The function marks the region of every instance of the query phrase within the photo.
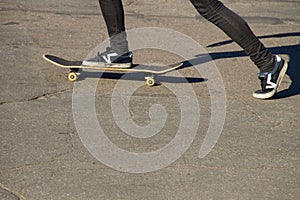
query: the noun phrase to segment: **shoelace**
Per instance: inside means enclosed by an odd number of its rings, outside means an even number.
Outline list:
[[[267,81],[266,82],[268,73],[266,72],[262,72],[264,73],[259,73],[259,78],[261,82],[261,83],[262,90],[265,90],[266,89]]]

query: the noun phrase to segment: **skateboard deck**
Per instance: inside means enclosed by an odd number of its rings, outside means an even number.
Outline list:
[[[152,66],[146,65],[134,64],[129,68],[120,68],[110,67],[110,65],[109,64],[101,66],[84,66],[82,65],[82,61],[70,61],[53,55],[45,54],[44,53],[43,57],[45,60],[56,66],[64,68],[70,69],[68,76],[69,81],[74,81],[78,79],[80,69],[90,69],[103,71],[116,72],[126,73],[135,72],[137,73],[140,72],[145,74],[146,84],[147,85],[152,87],[155,83],[155,75],[164,74],[166,73],[177,69],[183,65],[183,63],[177,63],[165,66]]]

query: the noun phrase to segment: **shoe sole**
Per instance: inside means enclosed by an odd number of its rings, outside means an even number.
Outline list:
[[[280,85],[282,81],[284,76],[286,73],[288,66],[288,64],[285,60],[285,62],[284,66],[283,66],[278,78],[277,81],[276,85],[277,85],[272,91],[268,93],[262,94],[253,93],[253,97],[259,99],[267,99],[272,97],[276,94],[277,90]]]
[[[84,66],[96,67],[105,68],[119,68],[126,69],[131,67],[132,65],[132,63],[114,63],[110,64],[104,63],[98,64],[100,63],[91,63],[87,62],[82,65]]]
[[[132,65],[132,63],[126,63],[118,64],[114,63],[112,64],[105,64],[105,67],[112,68],[117,68],[126,69],[131,67]]]

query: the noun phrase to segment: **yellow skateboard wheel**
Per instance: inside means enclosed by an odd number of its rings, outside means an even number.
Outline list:
[[[154,86],[155,82],[154,78],[150,77],[146,79],[146,85],[150,87]]]
[[[74,72],[70,72],[68,75],[68,80],[74,82],[72,81],[76,81],[77,77],[77,74]]]

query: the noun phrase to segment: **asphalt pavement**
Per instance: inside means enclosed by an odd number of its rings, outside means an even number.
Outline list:
[[[161,84],[150,88],[144,85],[143,74],[126,75],[85,71],[75,84],[67,80],[67,70],[53,66],[41,58],[45,52],[73,60],[82,60],[95,51],[95,47],[107,39],[106,29],[97,1],[65,0],[40,1],[36,0],[0,0],[0,50],[1,54],[0,93],[0,199],[178,199],[300,199],[300,5],[300,0],[281,1],[277,0],[223,0],[225,4],[246,19],[253,31],[270,50],[288,60],[289,68],[276,96],[270,100],[263,101],[252,98],[252,92],[259,88],[257,69],[243,51],[222,32],[197,14],[189,1],[177,0],[123,0],[126,16],[126,25],[133,50],[135,63],[168,65],[176,62],[195,63],[171,73],[157,77]]]

